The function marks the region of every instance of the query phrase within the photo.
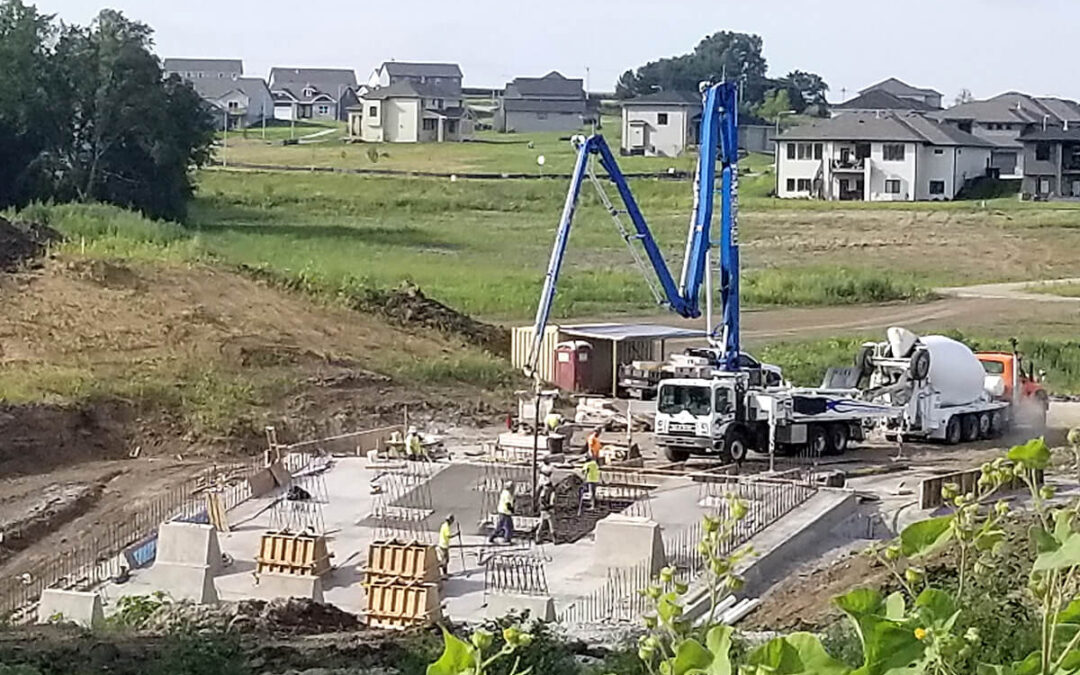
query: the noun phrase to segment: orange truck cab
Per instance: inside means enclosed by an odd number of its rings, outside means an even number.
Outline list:
[[[1033,364],[1026,363],[1018,353],[1001,351],[988,351],[986,352],[976,352],[976,356],[982,364],[987,376],[988,388],[997,398],[1015,403],[1037,403],[1044,418],[1049,404],[1048,395],[1035,373]],[[996,384],[995,380],[1000,380],[1000,384]],[[1028,370],[1025,374],[1025,364]]]

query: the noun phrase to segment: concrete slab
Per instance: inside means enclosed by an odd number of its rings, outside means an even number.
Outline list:
[[[320,603],[324,603],[324,596],[322,582],[320,577],[270,573],[265,573],[257,576],[254,580],[252,590],[252,597],[270,600],[278,598],[302,598]]]
[[[666,565],[664,549],[660,525],[651,519],[613,514],[597,522],[595,532],[595,545],[593,553],[593,564],[599,571],[614,567],[637,567],[645,564],[653,575]]]
[[[196,566],[207,566],[212,575],[221,572],[222,556],[217,532],[212,525],[181,522],[169,522],[162,524],[159,528],[156,561],[155,565],[162,563]]]
[[[490,594],[488,600],[485,615],[489,618],[496,619],[507,615],[512,612],[516,613],[528,611],[530,618],[547,622],[555,621],[556,617],[554,599],[550,596],[536,596],[513,594]]]
[[[42,593],[38,609],[37,623],[41,624],[48,623],[68,623],[75,624],[88,629],[93,629],[101,626],[104,620],[103,606],[100,595],[95,592],[84,592],[56,589],[45,589]]]
[[[157,562],[146,574],[146,582],[155,590],[163,592],[175,601],[188,601],[198,604],[217,604],[218,596],[214,582],[214,576],[209,566],[162,562]]]

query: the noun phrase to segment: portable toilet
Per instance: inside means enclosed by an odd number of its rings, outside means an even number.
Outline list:
[[[590,372],[590,357],[592,350],[592,345],[584,341],[569,341],[557,344],[555,348],[555,385],[561,389],[572,392],[589,392],[591,385]]]

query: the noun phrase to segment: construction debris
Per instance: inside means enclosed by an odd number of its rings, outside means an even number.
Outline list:
[[[290,598],[267,601],[261,600],[246,600],[234,603],[223,603],[219,605],[196,605],[188,603],[168,603],[163,605],[152,614],[147,623],[147,629],[152,632],[169,633],[178,628],[201,630],[260,632],[286,632],[300,634],[316,634],[339,630],[352,630],[360,626],[360,619],[355,615],[344,611],[333,605],[318,603],[307,599]]]
[[[62,240],[60,233],[46,226],[33,223],[13,223],[0,216],[0,271],[11,272],[26,263],[42,256],[49,244]]]

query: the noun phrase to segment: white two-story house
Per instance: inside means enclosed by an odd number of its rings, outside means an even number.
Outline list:
[[[850,113],[792,128],[780,135],[777,149],[777,196],[784,198],[813,198],[831,200],[888,201],[942,200],[954,198],[968,182],[987,174],[992,144],[953,126],[937,122],[915,113],[890,113],[862,114]]]
[[[375,70],[357,104],[348,108],[348,134],[351,139],[367,142],[442,142],[463,140],[472,137],[474,125],[472,113],[465,107],[462,89],[462,72],[456,64],[438,63],[415,63],[388,61]]]

